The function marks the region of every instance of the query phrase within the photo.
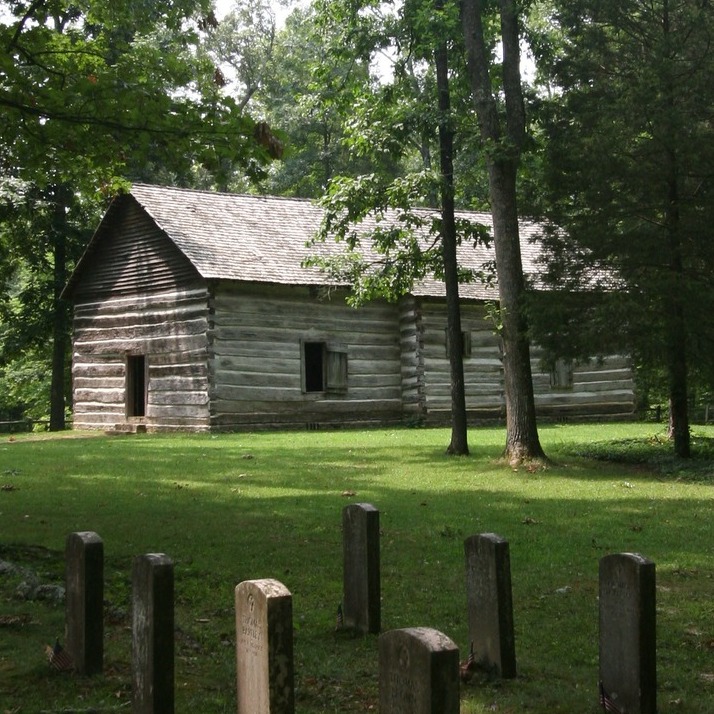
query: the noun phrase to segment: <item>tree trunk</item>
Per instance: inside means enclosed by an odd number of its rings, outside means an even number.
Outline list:
[[[447,310],[448,353],[450,366],[451,400],[451,441],[446,453],[457,455],[469,455],[463,362],[463,341],[461,328],[455,216],[453,170],[453,128],[450,114],[451,110],[448,71],[448,51],[445,41],[440,43],[435,53],[439,114],[439,132],[441,188],[442,244]],[[441,3],[437,0],[437,8]]]
[[[677,113],[675,97],[675,81],[667,63],[663,80],[665,92],[667,136],[669,144],[664,153],[666,163],[667,201],[665,213],[665,225],[669,255],[670,288],[667,298],[667,354],[669,389],[670,423],[670,434],[676,455],[688,459],[691,455],[688,407],[688,380],[687,335],[683,298],[684,271],[680,227],[680,173],[678,163],[677,123],[674,118]],[[669,2],[664,2],[663,8],[662,28],[666,44],[672,31],[670,23]]]
[[[687,339],[684,309],[682,302],[683,269],[679,220],[679,195],[675,155],[671,151],[668,158],[669,170],[668,184],[669,200],[665,215],[665,220],[670,258],[671,288],[668,292],[666,312],[667,328],[667,358],[669,391],[670,437],[672,441],[675,454],[682,458],[689,458],[691,454],[688,406],[688,382]]]
[[[670,202],[665,217],[670,255],[671,288],[667,296],[666,316],[667,322],[667,358],[669,393],[669,431],[675,454],[682,458],[689,458],[691,453],[688,405],[688,380],[687,335],[684,310],[681,297],[682,293],[683,271],[679,230],[678,188],[676,180],[670,180]]]
[[[503,349],[504,380],[506,407],[506,443],[505,456],[511,463],[544,456],[538,435],[532,378],[528,330],[524,307],[525,285],[522,267],[516,199],[516,167],[490,159],[488,163],[490,192],[494,230],[494,244],[496,256]]]
[[[487,148],[487,161],[500,305],[500,314],[504,353],[504,370],[507,430],[505,456],[511,462],[545,457],[538,436],[532,380],[527,323],[524,308],[525,286],[520,249],[516,186],[517,173],[525,130],[525,117],[519,66],[519,38],[516,6],[513,0],[500,0],[501,30],[503,45],[503,85],[506,113],[505,128],[502,124],[490,77],[490,54],[485,42],[483,23],[484,0],[463,0],[462,18],[467,56],[467,66],[473,101],[479,121],[482,140]]]
[[[66,282],[66,262],[67,226],[66,213],[69,197],[66,187],[55,187],[53,191],[54,211],[52,227],[54,298],[53,296],[52,365],[50,403],[50,431],[60,431],[66,429],[65,410],[65,372],[66,358],[69,341],[68,334],[68,311],[67,306],[60,296]]]

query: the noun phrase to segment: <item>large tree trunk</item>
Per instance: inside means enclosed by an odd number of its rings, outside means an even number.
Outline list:
[[[519,66],[519,37],[516,6],[513,0],[500,0],[501,31],[503,44],[503,85],[506,113],[505,128],[501,122],[497,102],[492,89],[489,51],[486,45],[483,26],[484,0],[463,0],[462,15],[469,78],[473,100],[479,122],[482,140],[487,148],[487,160],[500,306],[500,314],[504,353],[504,370],[507,432],[505,457],[512,462],[545,457],[538,436],[532,380],[527,324],[524,307],[525,287],[520,249],[516,186],[517,173],[525,129],[525,117]]]
[[[682,458],[690,458],[691,452],[688,405],[688,383],[686,350],[685,345],[686,338],[681,307],[675,304],[672,308],[668,350],[669,404],[670,410],[669,433],[672,440],[675,454]]]
[[[668,185],[669,199],[665,217],[670,262],[671,288],[668,292],[666,317],[667,321],[667,356],[669,391],[670,421],[669,427],[675,454],[680,457],[688,459],[691,455],[688,404],[688,384],[687,339],[684,310],[681,297],[682,293],[683,269],[679,213],[679,191],[676,156],[671,150],[668,154]]]
[[[468,455],[467,425],[463,360],[463,350],[460,311],[459,288],[457,261],[457,241],[455,219],[453,168],[453,139],[448,72],[448,51],[445,41],[440,44],[435,53],[438,96],[441,187],[442,242],[445,287],[447,304],[447,328],[449,351],[451,394],[451,441],[446,453],[457,455]]]
[[[676,456],[688,459],[691,454],[688,407],[688,372],[686,323],[682,297],[684,276],[680,219],[680,174],[678,158],[678,129],[675,117],[678,112],[676,105],[675,79],[665,64],[664,88],[667,132],[667,141],[671,142],[664,151],[667,187],[667,200],[665,214],[665,225],[669,258],[670,286],[666,313],[667,327],[667,358],[669,385],[670,432]],[[672,32],[669,3],[665,2],[663,6],[662,28],[665,41],[669,41]]]
[[[516,168],[503,162],[489,161],[489,180],[494,230],[494,243],[497,266],[502,337],[507,430],[505,456],[512,462],[544,457],[538,434],[532,378],[528,329],[524,308],[525,286],[522,267],[516,197]]]

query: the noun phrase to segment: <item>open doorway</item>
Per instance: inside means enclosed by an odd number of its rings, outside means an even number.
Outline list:
[[[127,360],[126,405],[127,417],[144,417],[146,413],[146,355],[128,355]]]

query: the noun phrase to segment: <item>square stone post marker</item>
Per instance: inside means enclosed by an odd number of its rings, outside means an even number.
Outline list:
[[[599,646],[600,695],[602,704],[614,705],[617,711],[633,714],[656,714],[656,582],[655,563],[638,554],[623,553],[604,556],[599,562],[599,617],[600,623]]]
[[[350,504],[342,509],[343,547],[343,608],[344,626],[362,634],[370,633],[379,634],[381,626],[381,612],[379,510],[370,504]]]
[[[290,591],[279,581],[271,579],[243,581],[235,588],[236,635],[237,714],[293,714],[295,709],[294,696],[292,599]]]
[[[516,662],[509,549],[508,541],[492,533],[470,536],[464,543],[466,566],[466,577],[469,636],[474,648],[474,657],[476,665],[505,678],[516,677]]]
[[[132,714],[173,714],[174,710],[174,568],[172,560],[164,554],[145,554],[134,559],[132,577],[133,620],[132,625]]]
[[[459,650],[451,639],[437,630],[421,627],[387,631],[379,637],[379,714],[460,714]]]
[[[82,675],[91,675],[101,673],[103,669],[103,603],[104,581],[103,541],[95,532],[76,532],[68,535],[65,550],[65,569],[66,595],[65,614],[66,648],[73,660],[77,672]]]

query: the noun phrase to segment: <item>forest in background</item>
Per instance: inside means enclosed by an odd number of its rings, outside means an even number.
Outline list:
[[[165,2],[93,0],[3,0],[0,10],[0,159],[0,420],[47,421],[52,429],[63,429],[70,418],[70,306],[60,299],[61,290],[112,196],[138,181],[206,189],[297,196],[321,201],[329,218],[418,205],[494,211],[503,203],[496,190],[499,176],[513,182],[512,210],[542,222],[549,261],[543,270],[550,292],[537,294],[528,287],[501,319],[519,315],[513,338],[538,341],[552,357],[576,360],[606,352],[613,339],[624,340],[635,364],[640,408],[669,407],[676,452],[687,455],[689,421],[711,401],[714,384],[713,270],[714,106],[714,11],[707,0],[496,0],[368,2],[364,0],[315,0],[281,8],[279,25],[274,7],[263,0],[236,2],[220,20],[208,0]],[[395,297],[395,282],[373,281],[365,295]],[[423,265],[404,265],[398,284],[402,289]],[[460,233],[454,225],[453,241],[485,239]],[[406,236],[396,236],[389,248],[397,255]],[[594,278],[617,274],[617,287]],[[340,236],[327,225],[323,239]],[[511,280],[499,269],[499,284]]]

